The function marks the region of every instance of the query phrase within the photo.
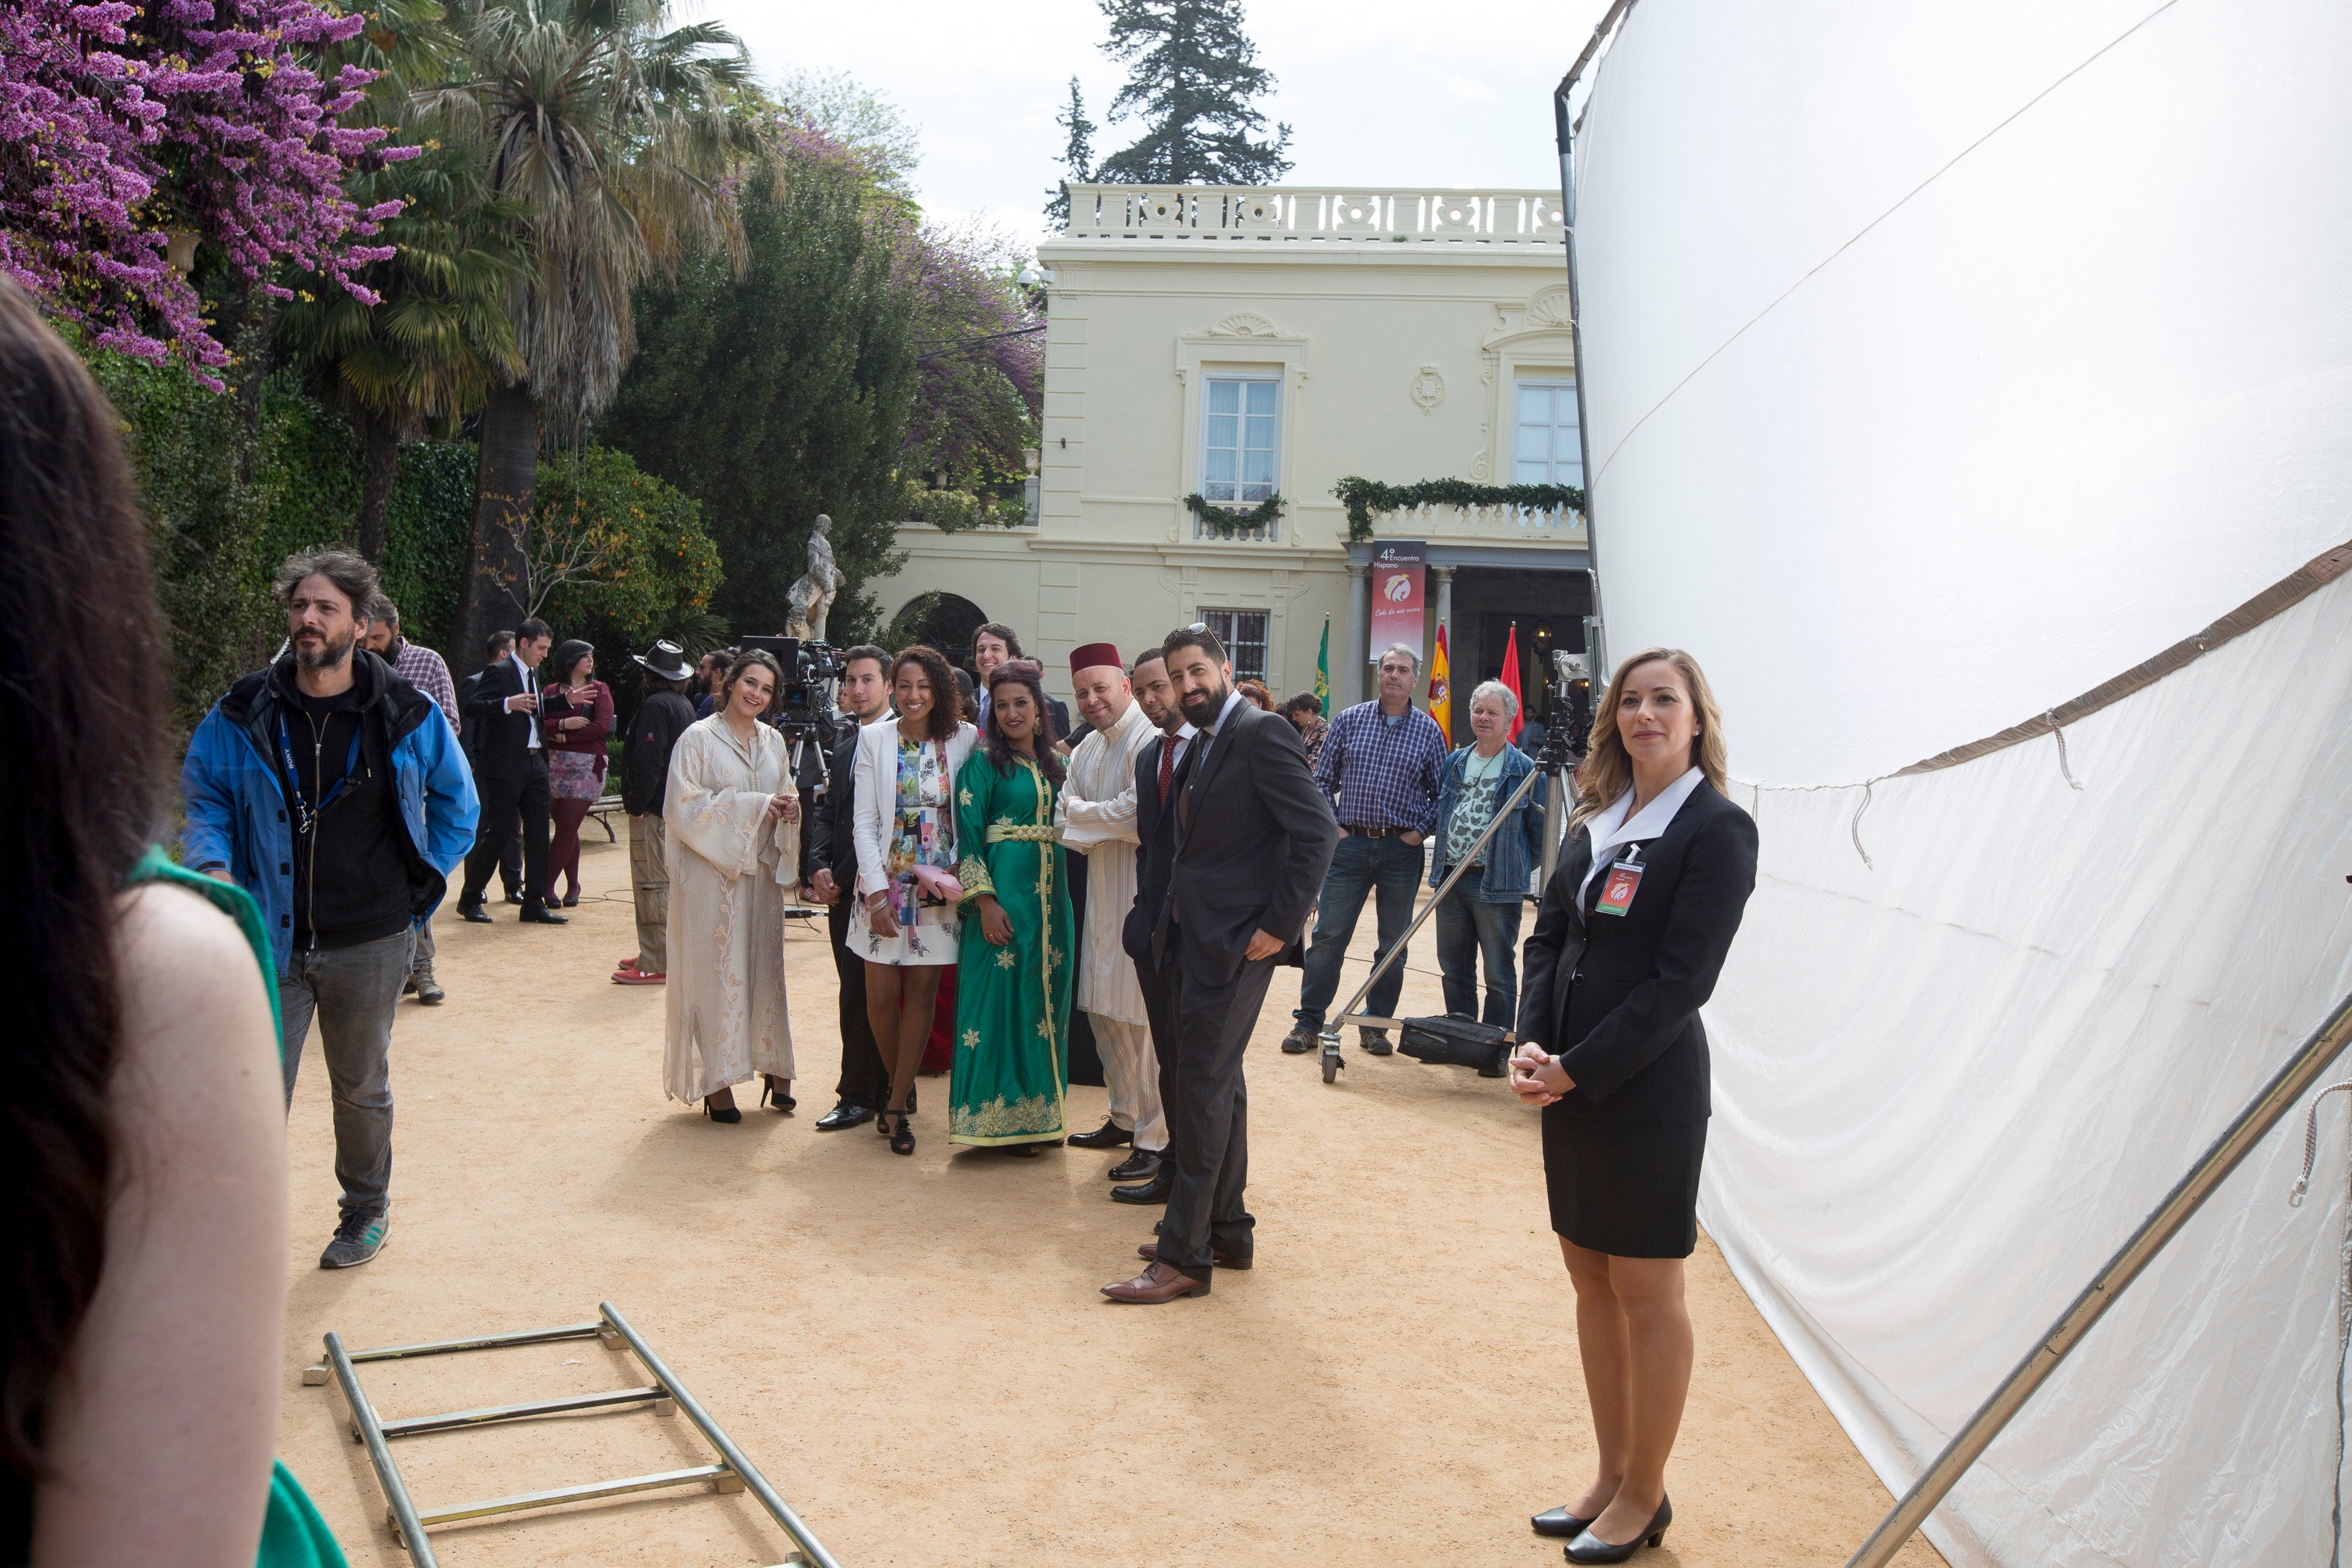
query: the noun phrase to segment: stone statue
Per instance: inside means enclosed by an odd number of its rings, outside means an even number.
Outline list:
[[[836,564],[827,536],[831,526],[829,515],[818,515],[807,544],[807,573],[788,589],[788,618],[784,635],[806,640],[825,640],[830,607],[847,580]]]

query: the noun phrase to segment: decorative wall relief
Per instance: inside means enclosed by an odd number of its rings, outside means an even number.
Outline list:
[[[1409,387],[1411,396],[1425,416],[1432,414],[1446,396],[1446,381],[1437,366],[1424,363],[1412,379]]]

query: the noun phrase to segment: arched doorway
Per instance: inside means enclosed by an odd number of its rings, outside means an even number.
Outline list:
[[[892,625],[896,628],[902,628],[908,643],[927,644],[942,653],[953,667],[968,666],[975,630],[990,618],[980,606],[959,595],[940,591],[916,596],[902,606]]]

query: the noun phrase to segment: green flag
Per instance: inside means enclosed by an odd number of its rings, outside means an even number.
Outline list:
[[[1317,699],[1324,704],[1327,711],[1329,704],[1328,650],[1329,616],[1327,613],[1324,624],[1313,692]]]

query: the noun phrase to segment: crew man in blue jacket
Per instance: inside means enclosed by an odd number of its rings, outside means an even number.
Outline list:
[[[318,549],[290,556],[278,572],[275,590],[288,615],[289,647],[270,668],[238,679],[196,729],[183,768],[184,865],[244,887],[258,902],[274,943],[285,1044],[283,1066],[289,1106],[311,1018],[316,1015],[332,1091],[341,1217],[320,1266],[341,1268],[369,1262],[382,1247],[388,1226],[393,1103],[388,1077],[388,1038],[419,925],[432,914],[475,835],[478,800],[455,731],[437,704],[356,643],[369,625],[362,611],[380,592],[375,570],[352,552]]]

